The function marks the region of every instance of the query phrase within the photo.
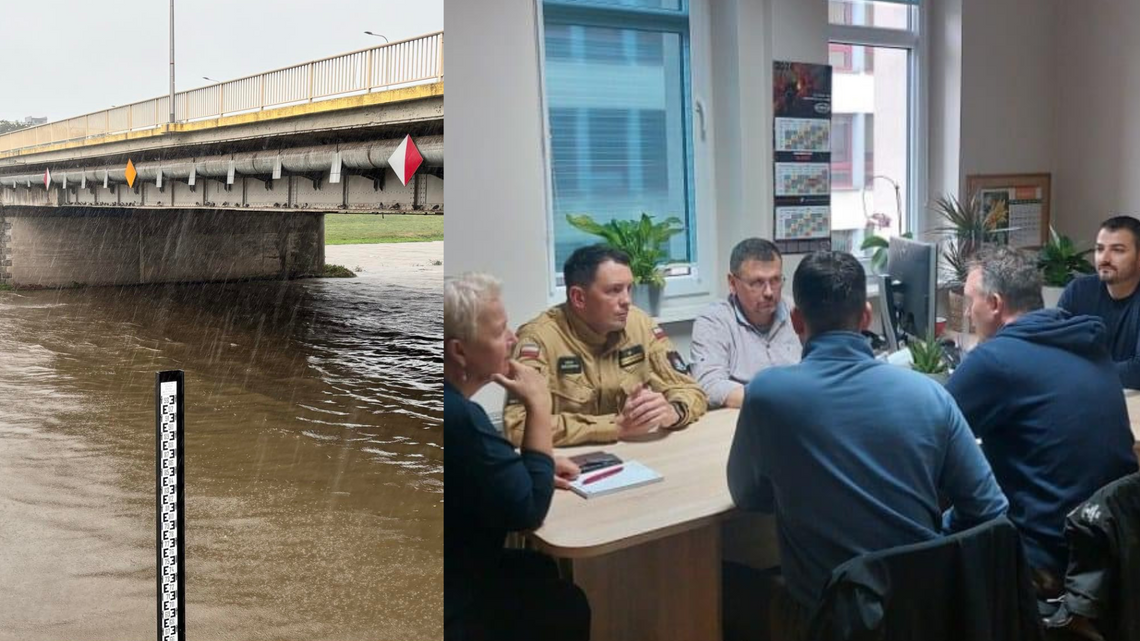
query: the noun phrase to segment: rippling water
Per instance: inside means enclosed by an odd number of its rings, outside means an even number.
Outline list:
[[[441,637],[443,459],[442,454],[442,267],[430,266],[431,243],[416,278],[389,278],[379,260],[355,253],[347,266],[365,269],[358,279],[163,286],[0,293],[0,639],[152,639],[156,629],[154,523],[154,373],[177,368],[186,371],[185,473],[187,633],[189,639],[423,639]]]

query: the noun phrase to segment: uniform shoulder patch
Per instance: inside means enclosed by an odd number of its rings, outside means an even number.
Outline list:
[[[538,345],[534,343],[524,343],[519,346],[519,358],[526,358],[537,359],[540,355],[540,349]]]
[[[652,331],[654,336],[657,340],[661,340],[666,338],[666,334],[663,329],[661,329],[659,325],[654,325]]]
[[[629,367],[645,360],[645,351],[643,345],[638,344],[619,351],[619,366],[623,368]]]
[[[669,351],[667,354],[667,358],[674,370],[685,375],[689,373],[689,367],[681,356],[677,351]]]

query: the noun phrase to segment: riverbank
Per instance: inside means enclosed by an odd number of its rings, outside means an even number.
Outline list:
[[[444,215],[407,214],[325,214],[325,245],[334,245],[442,241],[444,237]]]
[[[326,245],[325,252],[326,264],[342,265],[356,273],[358,277],[378,277],[391,284],[419,288],[443,288],[443,274],[444,240],[430,242],[336,245]]]

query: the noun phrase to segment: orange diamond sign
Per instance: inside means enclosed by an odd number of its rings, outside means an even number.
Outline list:
[[[133,189],[133,184],[137,176],[137,172],[132,162],[129,158],[128,161],[125,172],[125,176],[129,187]]]

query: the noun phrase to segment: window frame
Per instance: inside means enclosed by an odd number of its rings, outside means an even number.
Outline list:
[[[712,78],[708,0],[681,0],[679,10],[639,8],[561,0],[534,0],[536,10],[535,33],[538,50],[539,100],[542,111],[545,205],[548,299],[550,305],[565,301],[565,287],[561,283],[561,265],[555,265],[554,183],[551,114],[546,83],[547,63],[545,36],[546,18],[553,13],[555,21],[579,25],[677,33],[681,34],[684,117],[688,131],[687,149],[688,173],[687,203],[691,226],[691,258],[690,262],[668,265],[659,322],[669,322],[691,317],[716,292],[716,211],[713,185],[711,108],[708,96],[712,95]],[[614,20],[620,16],[639,18],[635,23],[615,24]],[[682,32],[678,29],[682,22],[687,23]]]
[[[911,28],[907,30],[882,27],[829,24],[828,44],[893,48],[906,50],[908,54],[907,83],[908,116],[907,129],[907,182],[910,187],[905,199],[907,212],[900,226],[900,233],[913,232],[920,237],[925,231],[925,216],[919,215],[928,199],[928,159],[926,146],[928,121],[927,84],[928,11],[923,11],[921,5],[914,4],[909,17]]]

